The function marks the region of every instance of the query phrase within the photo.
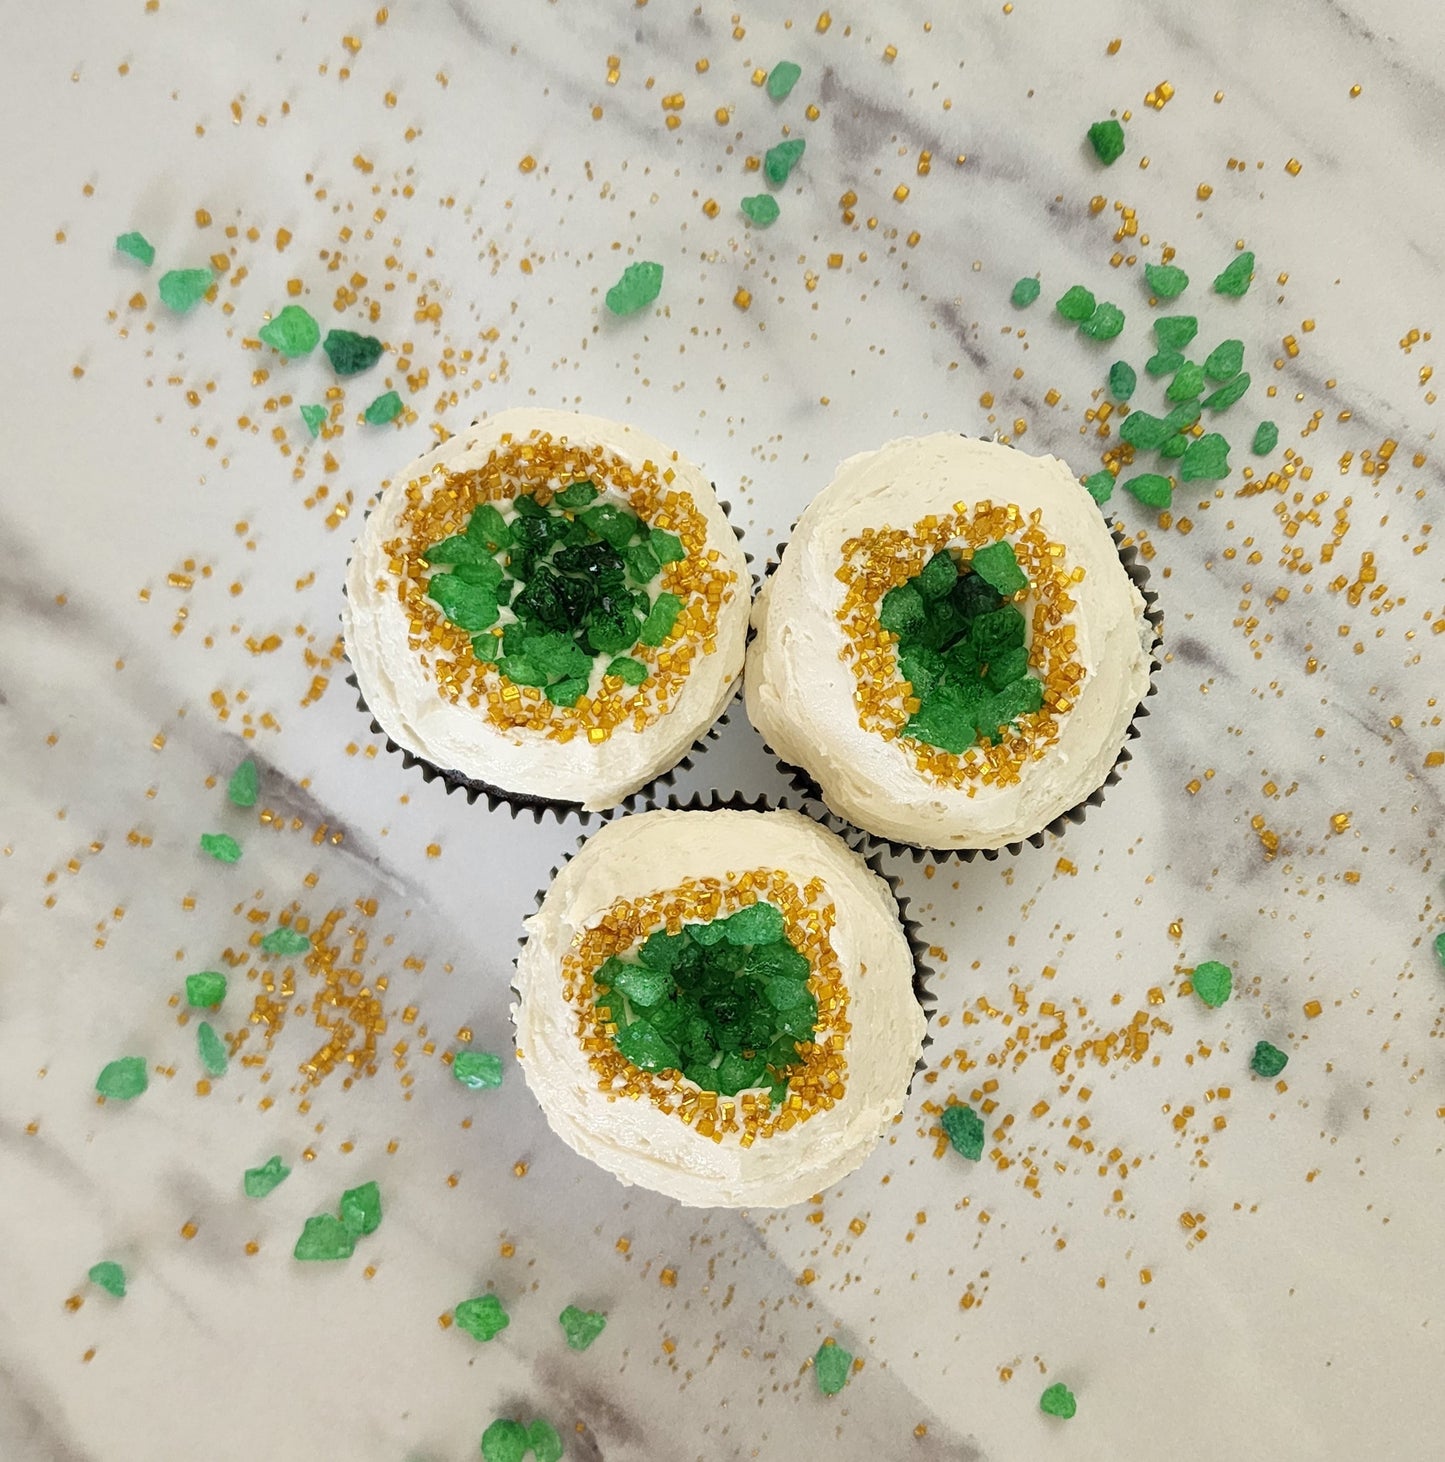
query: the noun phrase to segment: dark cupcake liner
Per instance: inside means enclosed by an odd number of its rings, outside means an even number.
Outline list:
[[[912,965],[912,987],[915,999],[925,1018],[925,1028],[914,1070],[914,1079],[927,1068],[926,1051],[934,1043],[931,1029],[937,1001],[930,984],[935,972],[927,961],[928,946],[919,923],[909,916],[911,898],[901,891],[898,875],[886,869],[881,848],[867,855],[842,839],[889,888],[898,910],[899,921],[909,948]],[[770,798],[761,794],[751,798],[739,793],[728,795],[694,793],[684,800],[670,795],[665,804],[640,810],[651,811],[706,812],[727,810],[755,812],[794,811],[810,817],[831,832],[823,820],[815,817],[804,807],[792,805],[786,798]],[[589,840],[592,833],[578,836],[575,849],[565,854],[552,868],[546,885],[537,891],[534,898],[535,909],[540,910],[544,900],[562,870]],[[519,949],[525,946],[528,937],[525,933],[518,936]],[[514,983],[510,990],[519,1001],[520,993]],[[913,1084],[911,1080],[906,1092],[911,1093]]]
[[[527,812],[538,825],[549,818],[560,825],[570,821],[587,827],[615,816],[656,806],[659,793],[672,787],[678,774],[692,769],[696,761],[729,722],[731,708],[742,691],[742,674],[713,722],[699,735],[680,759],[609,809],[587,810],[579,802],[508,790],[479,778],[469,777],[454,769],[442,768],[397,743],[367,705],[353,668],[344,679],[356,691],[357,707],[368,719],[372,732],[382,737],[387,751],[400,757],[404,768],[417,770],[426,783],[439,781],[447,794],[463,792],[469,805],[482,798],[492,813],[503,807],[514,819]],[[731,520],[731,505],[719,498],[718,503],[737,538],[737,531]],[[750,571],[754,557],[744,546],[745,567]],[[751,588],[756,576],[750,576],[749,618],[751,614]],[[362,514],[363,524],[373,510],[369,506]]]
[[[828,807],[819,784],[806,769],[781,758],[764,737],[764,744],[778,767],[806,804],[804,810],[842,837],[854,849],[885,848],[895,856],[911,858],[914,863],[969,863],[980,857],[992,863],[1002,855],[1017,856],[1025,846],[1042,847],[1048,834],[1061,835],[1069,826],[1083,822],[1090,807],[1101,807],[1106,789],[1119,782],[1123,766],[1133,758],[1128,743],[1142,735],[1138,723],[1151,714],[1145,702],[1158,692],[1154,679],[1162,664],[1163,613],[1158,607],[1158,594],[1148,587],[1150,575],[1134,543],[1127,543],[1119,523],[1110,519],[1109,529],[1122,566],[1145,603],[1144,617],[1153,629],[1148,687],[1127,726],[1119,754],[1103,782],[1084,800],[1063,812],[1031,836],[992,849],[939,849],[893,840],[855,826]],[[754,600],[765,582],[776,572],[789,541],[778,542],[754,588]],[[748,640],[749,648],[757,632],[750,624]]]

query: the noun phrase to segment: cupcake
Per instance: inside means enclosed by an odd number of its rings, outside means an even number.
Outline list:
[[[696,740],[709,731],[733,694],[743,665],[750,583],[744,553],[705,475],[654,438],[626,424],[556,410],[516,409],[479,423],[419,458],[387,486],[365,522],[348,569],[343,635],[361,701],[395,748],[449,785],[513,804],[593,811],[611,808],[677,765]]]
[[[530,920],[516,970],[514,1016],[521,1069],[553,1128],[571,1148],[621,1179],[696,1206],[777,1207],[799,1202],[860,1166],[901,1108],[920,1052],[926,1021],[915,994],[915,955],[890,886],[842,841],[810,819],[789,811],[654,811],[615,819],[596,833],[558,874]]]
[[[1015,847],[1074,816],[1111,776],[1149,683],[1156,627],[1095,502],[1062,462],[952,433],[900,440],[847,460],[805,513],[755,603],[744,688],[748,715],[778,758],[798,769],[835,815],[895,845],[959,853]]]

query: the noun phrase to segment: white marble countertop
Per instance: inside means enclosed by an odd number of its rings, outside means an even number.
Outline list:
[[[1445,222],[1442,16],[1427,0],[835,5],[830,22],[778,6],[403,1],[395,5],[126,3],[11,7],[3,28],[5,456],[0,522],[9,568],[0,592],[0,1456],[7,1462],[346,1457],[357,1462],[462,1462],[495,1414],[550,1417],[577,1458],[640,1459],[1436,1458],[1445,1276],[1439,1236],[1445,1089],[1440,861],[1445,797],[1437,424]],[[1243,337],[1255,387],[1227,418],[1232,476],[1179,491],[1171,521],[1115,498],[1120,521],[1146,545],[1170,650],[1132,767],[1087,823],[1014,859],[899,872],[939,951],[932,1070],[873,1159],[816,1203],[779,1213],[700,1213],[621,1187],[554,1139],[514,1068],[498,1093],[464,1092],[440,1061],[465,1025],[480,1048],[509,1049],[508,976],[520,920],[576,829],[486,814],[400,767],[356,711],[336,649],[339,584],[358,514],[390,469],[476,414],[533,401],[634,419],[709,467],[759,560],[845,454],[918,430],[996,431],[1092,472],[1107,363],[1150,353],[1143,267],[1168,245],[1188,272],[1202,338]],[[302,969],[269,1052],[241,969],[217,1024],[250,1038],[206,1097],[179,988],[287,910],[347,930],[344,961],[387,1014],[374,1075],[301,1084],[323,983]],[[295,411],[332,384],[322,357],[289,365],[246,344],[292,281],[322,322],[372,326],[389,347],[377,369],[344,385],[343,432],[312,445]],[[375,1177],[386,1219],[347,1265],[298,1266],[290,1250],[304,1218]],[[924,1104],[989,1082],[1003,1136],[979,1165],[936,1155]],[[681,788],[781,792],[784,784],[738,708]],[[736,203],[761,182],[745,167],[788,128],[809,142],[771,230],[748,229]],[[1083,341],[1049,307],[1075,281],[1122,305],[1129,323],[1113,346]],[[214,299],[177,318],[155,296],[160,270],[225,255]],[[634,257],[666,266],[657,307],[612,320],[600,296]],[[457,1301],[493,1287],[514,1318],[486,1347],[438,1321]],[[805,1363],[828,1334],[867,1362],[840,1397],[819,1397]],[[93,1100],[99,1066],[131,1052],[151,1063],[150,1091],[127,1106]],[[1238,993],[1218,1012],[1181,993],[1185,970],[1212,956],[1235,966]],[[571,1301],[608,1311],[608,1331],[584,1356],[566,1350],[554,1317]],[[1106,172],[1083,144],[1088,123],[1128,110],[1128,153]],[[1208,290],[1240,240],[1258,255],[1255,287],[1240,301]],[[241,1172],[278,1152],[296,1171],[263,1203],[242,1197]],[[228,808],[224,780],[247,752],[262,768],[256,809]],[[1281,1086],[1249,1076],[1248,1053],[1266,1035],[1291,1055]],[[804,68],[793,97],[776,104],[750,78],[785,57]],[[389,385],[408,403],[399,426],[363,427],[360,408]],[[151,271],[113,254],[113,237],[134,227],[157,245]],[[1068,1424],[1040,1415],[1039,1392],[1061,1379],[1079,1398]],[[197,834],[227,830],[245,849],[235,867],[203,858]],[[105,1257],[130,1275],[119,1302],[85,1280]],[[1015,278],[1039,272],[1045,296],[1026,314],[1008,304]],[[1269,458],[1248,452],[1261,416],[1281,428]]]

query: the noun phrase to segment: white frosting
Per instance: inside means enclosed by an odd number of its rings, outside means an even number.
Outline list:
[[[1062,461],[954,434],[901,439],[842,462],[833,481],[804,512],[777,568],[754,603],[756,636],[748,655],[745,689],[748,716],[781,759],[807,769],[835,814],[876,835],[925,847],[992,849],[1031,836],[1100,787],[1116,760],[1134,711],[1147,691],[1153,634],[1142,597],[1126,574],[1098,507]],[[970,783],[975,793],[942,785],[922,775],[904,743],[888,740],[859,726],[852,669],[839,658],[845,635],[836,615],[846,591],[836,576],[845,542],[867,527],[909,528],[923,517],[982,500],[1040,510],[1042,530],[1067,550],[1066,562],[1086,570],[1074,592],[1077,657],[1087,673],[1073,708],[1061,719],[1059,741],[1040,758],[1025,763],[1018,782],[1005,786]]]
[[[348,571],[343,621],[347,653],[370,711],[392,740],[439,768],[456,771],[508,791],[579,803],[590,810],[608,809],[676,763],[717,718],[733,694],[743,664],[750,577],[741,547],[702,471],[651,436],[629,425],[563,411],[530,408],[507,410],[456,435],[412,463],[384,490],[359,536]],[[409,641],[409,625],[382,544],[397,538],[409,483],[429,479],[440,488],[443,469],[457,473],[483,465],[505,432],[519,441],[543,431],[581,445],[603,447],[637,468],[645,461],[676,471],[675,488],[688,492],[707,524],[707,544],[738,578],[719,608],[715,654],[698,654],[669,711],[639,733],[624,723],[605,743],[593,744],[582,734],[563,744],[531,730],[496,727],[480,710],[446,699]]]
[[[517,962],[514,1016],[523,1072],[554,1130],[569,1146],[627,1183],[643,1185],[695,1206],[782,1206],[803,1200],[859,1167],[901,1108],[920,1048],[925,1022],[912,990],[912,958],[890,889],[841,840],[795,812],[657,812],[620,818],[597,833],[558,875],[537,913],[526,921],[527,940]],[[677,886],[687,878],[718,877],[756,867],[781,868],[801,886],[817,876],[838,913],[830,936],[849,998],[845,1096],[831,1108],[743,1149],[733,1133],[717,1144],[645,1099],[608,1098],[579,1044],[577,1012],[563,1000],[562,960],[576,938],[619,898],[634,898]]]

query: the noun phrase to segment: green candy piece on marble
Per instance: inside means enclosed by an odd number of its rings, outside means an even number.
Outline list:
[[[265,344],[286,357],[299,359],[310,353],[321,341],[319,324],[308,311],[298,305],[287,305],[277,315],[258,330],[258,337]]]

